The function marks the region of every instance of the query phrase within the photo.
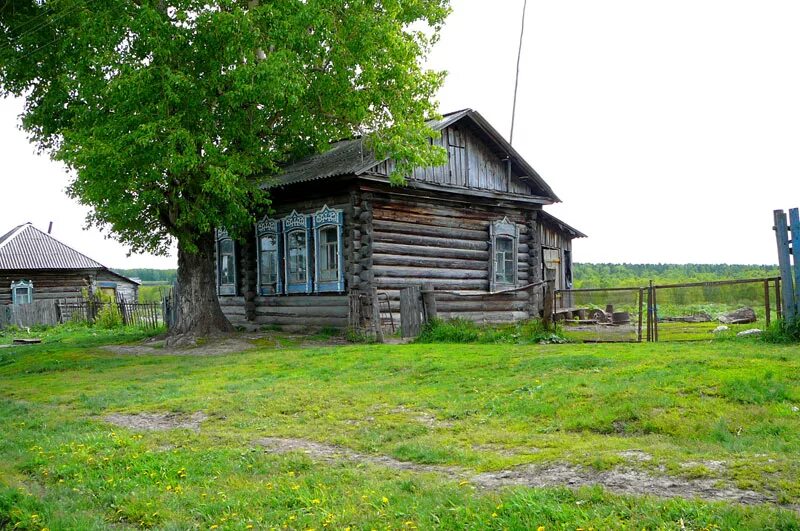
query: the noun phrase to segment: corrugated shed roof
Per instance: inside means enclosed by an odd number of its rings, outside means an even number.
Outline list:
[[[544,222],[548,223],[558,228],[558,229],[568,233],[574,238],[583,238],[587,237],[587,235],[576,229],[567,224],[554,216],[544,211],[540,211],[540,214]]]
[[[17,227],[5,235],[0,240],[0,269],[24,270],[29,269],[46,269],[50,270],[67,269],[106,269],[103,265],[62,243],[51,236],[35,228],[32,224],[28,223]]]

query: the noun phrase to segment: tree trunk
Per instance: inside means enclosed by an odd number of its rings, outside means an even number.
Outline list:
[[[168,346],[195,345],[198,338],[232,332],[233,327],[222,312],[216,292],[215,249],[215,240],[213,232],[199,236],[197,243],[198,250],[194,253],[187,252],[179,243],[178,248],[177,321],[170,330],[167,340]]]

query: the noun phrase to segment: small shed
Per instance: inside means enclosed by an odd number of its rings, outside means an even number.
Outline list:
[[[41,300],[57,300],[81,298],[84,292],[91,294],[104,292],[119,301],[137,302],[139,283],[115,272],[36,228],[30,222],[16,227],[0,237],[0,305],[23,304]]]
[[[304,328],[310,326],[346,326],[352,319],[357,295],[380,302],[382,312],[399,316],[401,289],[426,284],[437,290],[438,316],[445,318],[461,318],[482,322],[506,322],[540,316],[543,306],[541,279],[556,279],[556,288],[569,288],[572,282],[572,240],[585,235],[543,210],[544,206],[560,201],[552,189],[524,158],[477,112],[467,108],[429,123],[440,135],[432,141],[447,150],[448,162],[440,167],[417,168],[407,178],[407,186],[393,186],[389,179],[395,161],[377,158],[362,138],[335,142],[329,150],[286,166],[279,176],[265,180],[263,186],[271,191],[272,211],[260,213],[250,235],[237,241],[224,230],[218,230],[217,259],[217,287],[221,307],[233,324],[244,326],[278,325]]]

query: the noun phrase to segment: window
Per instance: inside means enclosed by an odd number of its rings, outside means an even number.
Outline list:
[[[495,274],[495,283],[514,284],[514,254],[513,250],[514,242],[512,238],[501,236],[496,237],[495,258],[496,267]]]
[[[285,293],[308,293],[312,292],[311,273],[309,269],[310,259],[310,216],[294,212],[282,220],[285,252]]]
[[[222,229],[217,230],[217,261],[218,295],[236,295],[236,271],[235,248],[234,241],[231,239],[226,230]]]
[[[282,292],[282,280],[280,272],[280,222],[266,217],[257,223],[256,230],[258,249],[258,273],[259,293],[264,296],[277,294]]]
[[[504,218],[503,220],[495,221],[490,225],[491,241],[490,287],[491,291],[510,288],[515,286],[517,282],[518,260],[517,256],[518,238],[518,231],[515,224]]]
[[[344,290],[343,258],[343,243],[342,239],[343,219],[343,212],[340,210],[330,209],[326,204],[323,209],[314,214],[313,221],[316,245],[315,250],[315,291],[320,292],[338,292]]]
[[[12,304],[30,304],[33,300],[33,285],[32,281],[19,280],[21,281],[11,283]]]

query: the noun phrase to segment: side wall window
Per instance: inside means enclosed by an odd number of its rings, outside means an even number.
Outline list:
[[[281,272],[281,222],[265,217],[256,224],[256,232],[258,251],[257,267],[258,271],[258,291],[260,295],[264,296],[282,293],[283,289],[283,280]]]
[[[235,245],[233,240],[225,229],[217,229],[217,268],[218,294],[230,296],[237,294],[236,283],[237,279],[236,270],[236,266]]]
[[[32,281],[19,280],[19,281],[11,283],[12,304],[30,304],[33,300],[33,285]]]
[[[490,225],[490,275],[490,288],[492,292],[516,286],[518,273],[518,258],[517,254],[518,242],[518,230],[515,224],[504,218],[503,220],[495,221]]]
[[[313,224],[315,243],[315,279],[314,286],[316,292],[339,292],[344,290],[343,251],[343,211],[331,209],[326,205],[322,209],[313,215]]]
[[[282,219],[284,241],[283,246],[284,252],[285,292],[289,294],[294,293],[310,293],[312,289],[312,277],[310,268],[311,252],[311,216],[300,214],[293,210],[292,214]]]

